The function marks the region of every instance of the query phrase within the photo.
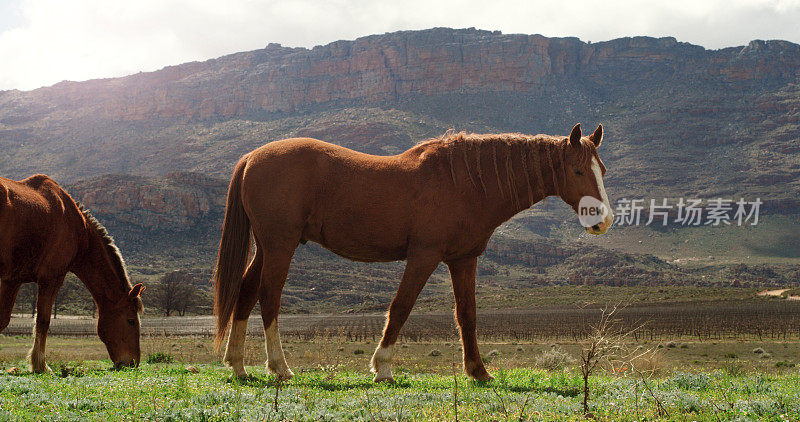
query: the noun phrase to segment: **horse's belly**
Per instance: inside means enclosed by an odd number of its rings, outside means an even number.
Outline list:
[[[367,247],[347,245],[339,245],[321,244],[322,246],[340,256],[354,261],[369,262],[387,262],[391,261],[404,260],[406,256],[405,250],[374,247]]]
[[[401,260],[405,259],[408,246],[406,238],[401,235],[393,234],[391,229],[354,224],[350,225],[332,224],[327,226],[323,224],[308,224],[304,230],[303,238],[317,243],[340,256],[356,261],[373,262],[381,262]]]

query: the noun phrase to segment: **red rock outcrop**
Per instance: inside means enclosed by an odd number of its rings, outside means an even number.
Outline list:
[[[219,219],[224,212],[227,183],[221,180],[212,179],[196,173],[174,173],[159,179],[117,175],[107,175],[84,181],[68,186],[69,193],[91,210],[94,214],[150,230],[163,230],[182,231],[200,223],[203,219],[214,218]]]

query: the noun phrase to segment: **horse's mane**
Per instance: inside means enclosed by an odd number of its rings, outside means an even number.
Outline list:
[[[535,193],[543,194],[545,190],[544,171],[542,163],[549,168],[553,184],[556,190],[560,189],[556,168],[560,166],[564,172],[563,162],[568,142],[566,138],[541,134],[535,135],[528,135],[517,133],[481,134],[449,131],[442,136],[420,143],[419,147],[430,146],[438,147],[446,153],[453,183],[457,186],[461,184],[455,168],[455,160],[463,160],[466,171],[466,177],[471,185],[486,192],[485,168],[486,162],[481,160],[487,153],[491,154],[490,174],[493,174],[502,198],[512,198],[517,202],[520,188],[526,189],[528,197],[533,200]],[[584,142],[578,153],[578,165],[588,165],[594,154],[590,146]],[[521,170],[527,174],[525,186],[516,186],[516,172]],[[505,181],[500,173],[505,168]]]
[[[107,230],[91,213],[83,204],[76,202],[79,210],[84,216],[86,220],[100,237],[107,252],[110,261],[114,270],[121,282],[123,288],[126,293],[131,290],[132,286],[129,279],[124,260],[112,237]],[[141,301],[139,301],[139,306],[141,309]]]

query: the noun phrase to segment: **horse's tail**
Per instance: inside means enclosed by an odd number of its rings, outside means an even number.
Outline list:
[[[213,277],[213,281],[215,297],[214,312],[216,319],[216,328],[215,349],[219,349],[226,335],[234,309],[239,296],[244,272],[249,257],[251,241],[250,222],[243,205],[241,196],[243,175],[247,160],[246,155],[236,165],[229,187],[227,198],[227,206],[216,266]]]

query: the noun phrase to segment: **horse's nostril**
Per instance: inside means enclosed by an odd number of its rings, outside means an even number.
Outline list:
[[[592,229],[599,232],[600,228],[599,224],[596,224],[592,226]]]

